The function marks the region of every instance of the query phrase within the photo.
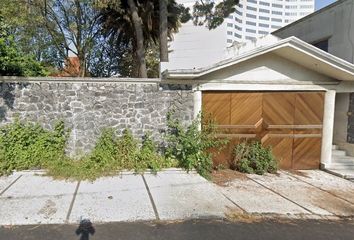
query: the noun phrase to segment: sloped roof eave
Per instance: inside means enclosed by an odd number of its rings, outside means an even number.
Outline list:
[[[193,69],[185,69],[167,70],[162,73],[163,78],[168,79],[193,79],[200,78],[204,76],[213,72],[218,71],[224,68],[232,66],[244,61],[254,58],[267,53],[278,51],[282,51],[282,49],[289,48],[304,54],[313,59],[319,61],[336,70],[336,71],[340,71],[346,75],[346,79],[337,79],[340,80],[354,81],[354,65],[344,60],[334,56],[319,49],[295,37],[292,37],[278,41],[274,44],[269,45],[256,48],[252,50],[239,55],[233,58],[222,61],[211,66],[205,68]],[[287,58],[295,62],[300,62],[302,60]],[[325,72],[324,75],[328,75]]]

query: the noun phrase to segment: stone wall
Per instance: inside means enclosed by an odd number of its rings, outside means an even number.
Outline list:
[[[193,94],[190,86],[160,84],[159,81],[146,83],[138,82],[122,82],[118,81],[108,82],[93,82],[88,80],[81,82],[59,82],[55,81],[27,82],[0,82],[0,125],[10,122],[16,117],[20,119],[39,123],[48,129],[52,128],[56,121],[64,120],[67,127],[71,128],[71,135],[68,146],[68,152],[72,155],[88,152],[94,145],[103,128],[114,127],[119,135],[125,127],[131,129],[135,137],[140,137],[149,130],[157,141],[161,141],[163,133],[166,128],[166,115],[169,110],[176,109],[176,116],[186,122],[190,122],[193,116]]]

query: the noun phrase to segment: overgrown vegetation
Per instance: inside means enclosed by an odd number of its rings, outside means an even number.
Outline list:
[[[22,53],[15,42],[15,37],[10,32],[8,25],[6,25],[3,19],[2,15],[0,15],[0,76],[44,76],[48,74],[47,70],[41,63],[37,61],[30,55]]]
[[[141,142],[134,138],[130,130],[126,129],[120,137],[116,135],[114,129],[104,129],[93,150],[79,159],[69,157],[65,153],[70,130],[66,129],[62,121],[58,122],[52,130],[46,130],[38,124],[16,121],[0,128],[0,175],[8,174],[15,170],[38,169],[48,169],[48,174],[60,178],[87,179],[93,179],[103,176],[112,175],[123,170],[130,170],[141,173],[148,169],[152,172],[156,172],[164,168],[173,167],[182,167],[189,171],[194,169],[207,179],[212,169],[212,156],[208,149],[220,147],[225,141],[215,139],[215,127],[212,123],[204,124],[201,132],[199,128],[201,122],[199,117],[188,126],[184,126],[181,121],[173,118],[173,113],[169,113],[165,147],[159,149],[149,133],[145,134]]]
[[[63,122],[58,122],[52,131],[46,130],[37,124],[29,123],[22,123],[18,120],[15,120],[15,122],[4,126],[0,128],[0,175],[9,173],[14,170],[36,169],[44,167],[51,161],[59,159],[64,156],[65,149],[68,136],[68,132],[65,130]]]
[[[206,178],[209,178],[213,165],[212,158],[212,154],[209,150],[212,148],[220,148],[227,143],[225,140],[216,139],[216,130],[215,126],[211,121],[202,123],[202,131],[199,130],[200,125],[203,120],[203,116],[199,117],[188,126],[184,127],[180,120],[173,118],[173,113],[169,113],[167,117],[168,123],[168,130],[167,141],[168,145],[166,153],[166,157],[172,157],[178,160],[180,166],[188,170],[195,169],[198,173]]]
[[[276,160],[273,155],[270,147],[263,147],[260,142],[255,141],[250,143],[246,142],[243,142],[235,146],[234,151],[234,156],[233,167],[237,170],[241,172],[262,175],[267,172],[270,173],[276,173],[277,169],[277,164]]]

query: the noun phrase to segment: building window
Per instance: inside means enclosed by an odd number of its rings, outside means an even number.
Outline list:
[[[266,13],[270,13],[270,10],[260,8],[259,11],[259,12]]]
[[[258,23],[259,27],[269,28],[269,24],[267,24],[259,23],[259,25]]]
[[[272,11],[272,14],[277,15],[282,15],[282,12],[278,11]]]
[[[259,4],[265,6],[270,6],[270,3],[261,1],[260,0]]]
[[[287,16],[297,16],[297,13],[295,12],[289,12],[291,13],[288,12],[284,14]]]
[[[246,9],[249,10],[253,11],[257,11],[257,8],[249,6],[247,6]]]
[[[271,18],[272,22],[282,22],[282,19],[276,18],[272,18],[272,20]]]
[[[265,35],[270,34],[268,32],[259,30],[258,33],[262,35]]]
[[[257,1],[255,0],[247,0],[247,2],[252,3],[258,4],[257,3]]]
[[[256,33],[256,30],[252,29],[246,29],[246,32],[251,33]]]
[[[250,18],[256,19],[256,15],[250,14],[246,14],[247,17]]]
[[[279,8],[283,8],[283,5],[279,4],[272,4],[272,7]]]
[[[233,27],[233,24],[231,23],[227,23],[227,27]]]
[[[255,37],[248,36],[244,37],[248,40],[252,40],[252,41],[256,39]]]
[[[236,18],[235,17],[235,21],[239,23],[242,23],[242,19]]]
[[[255,22],[247,21],[246,22],[247,25],[256,26],[256,23]]]
[[[231,31],[227,31],[227,35],[232,35],[234,33]]]
[[[235,25],[234,28],[240,31],[242,31],[242,27],[241,27],[237,25]]]
[[[234,41],[231,39],[227,39],[227,43],[232,43]]]
[[[267,21],[271,18],[263,16],[259,16],[259,19],[262,20],[267,20]]]
[[[328,39],[324,39],[326,40],[319,41],[312,44],[314,46],[326,52],[328,52]]]
[[[236,33],[234,33],[234,36],[241,39],[242,37],[240,34]]]

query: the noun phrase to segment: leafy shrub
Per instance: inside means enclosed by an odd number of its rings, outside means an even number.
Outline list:
[[[144,172],[145,170],[150,169],[153,173],[163,168],[172,166],[170,162],[165,160],[165,158],[159,154],[154,143],[150,137],[150,134],[145,136],[141,147],[139,147],[139,143],[133,136],[130,130],[124,130],[122,136],[118,138],[116,136],[113,129],[104,129],[92,152],[88,155],[77,161],[67,158],[61,161],[51,162],[48,168],[50,175],[61,178],[88,179],[92,180],[102,176],[106,176],[113,175],[122,170],[133,170],[138,173]]]
[[[29,123],[21,123],[17,118],[14,123],[8,124],[0,128],[0,174],[8,174],[15,170],[21,170],[39,168],[46,166],[49,161],[62,158],[65,154],[65,148],[68,137],[68,131],[66,130],[62,121],[57,123],[52,131],[43,129],[42,127],[37,124]]]
[[[261,175],[267,172],[271,173],[275,173],[277,170],[277,163],[273,155],[270,147],[266,148],[262,146],[260,142],[252,142],[250,143],[244,142],[237,145],[234,150],[234,156],[233,167],[237,170],[241,172],[248,173],[255,173]]]
[[[169,158],[174,158],[178,160],[179,166],[189,170],[195,168],[198,173],[204,177],[209,178],[213,166],[212,159],[212,155],[208,149],[221,147],[226,143],[225,140],[220,140],[216,139],[215,134],[216,131],[215,126],[212,122],[205,123],[200,131],[199,127],[204,117],[200,116],[196,119],[188,126],[185,128],[179,119],[173,119],[173,112],[169,112],[167,118],[167,124],[168,128],[167,133],[167,139],[168,147],[167,145],[166,156]]]
[[[168,159],[163,157],[163,156],[158,153],[156,145],[151,138],[151,136],[148,132],[143,138],[142,145],[138,156],[137,157],[136,163],[135,170],[139,172],[146,170],[144,169],[149,169],[153,172],[155,173],[163,168],[172,167],[177,165]]]

